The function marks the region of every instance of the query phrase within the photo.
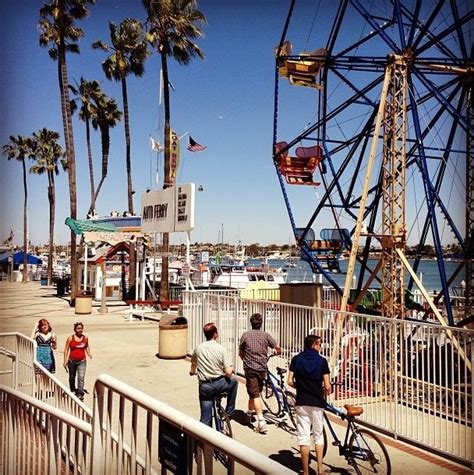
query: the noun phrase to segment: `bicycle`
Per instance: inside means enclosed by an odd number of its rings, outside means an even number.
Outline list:
[[[263,383],[263,387],[261,393],[261,398],[266,409],[273,415],[277,417],[282,417],[286,414],[288,415],[293,429],[296,429],[295,403],[296,401],[294,393],[288,390],[284,382],[284,375],[287,371],[287,369],[277,367],[276,369],[279,380],[267,367],[267,375]],[[273,356],[272,354],[268,359]]]
[[[387,451],[383,443],[377,435],[366,429],[359,428],[355,422],[355,418],[363,413],[363,408],[355,406],[345,405],[346,412],[345,412],[326,402],[324,417],[327,426],[332,436],[333,440],[332,445],[339,448],[339,454],[345,458],[349,465],[353,467],[358,475],[369,473],[378,473],[386,475],[391,475],[391,462]],[[343,444],[338,438],[327,415],[327,411],[341,418],[342,421],[347,421],[347,427]],[[324,440],[324,455],[326,454],[328,442],[325,428],[323,432]]]
[[[228,415],[225,411],[222,405],[222,398],[228,397],[226,392],[219,394],[215,396],[213,400],[212,413],[212,419],[214,427],[216,430],[233,439],[233,434],[230,419]],[[227,455],[221,452],[218,449],[214,449],[214,457],[227,467],[228,461]]]

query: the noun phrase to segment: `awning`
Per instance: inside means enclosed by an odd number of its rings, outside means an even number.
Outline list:
[[[90,220],[75,220],[69,217],[65,219],[65,224],[77,235],[81,235],[85,232],[94,232],[92,231],[101,232],[116,232],[116,227],[114,224],[96,223]]]
[[[22,264],[24,259],[24,252],[22,251],[18,251],[16,252],[15,252],[13,256],[12,256],[10,252],[7,252],[1,255],[0,256],[0,263],[7,263],[9,258],[11,257],[13,258],[13,263],[16,264]],[[39,258],[31,254],[27,254],[27,263],[30,264],[35,264],[39,265],[42,264],[42,260]]]

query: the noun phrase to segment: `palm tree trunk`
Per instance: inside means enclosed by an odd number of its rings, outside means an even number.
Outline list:
[[[89,212],[91,212],[95,209],[94,192],[95,192],[94,175],[93,161],[91,144],[90,131],[90,122],[88,118],[86,118],[86,138],[88,157],[89,174],[90,188],[90,193],[91,199],[90,203]]]
[[[108,157],[110,146],[110,141],[109,128],[106,126],[100,126],[101,133],[102,155],[102,174],[101,179],[94,194],[93,201],[95,203],[108,172]]]
[[[131,146],[130,131],[129,118],[128,97],[126,80],[124,76],[122,79],[122,91],[124,115],[124,125],[126,149],[126,162],[127,184],[128,209],[129,213],[134,214],[133,199],[133,194],[131,162]],[[129,289],[136,285],[136,255],[135,248],[133,243],[129,243]]]
[[[23,175],[24,197],[24,231],[23,235],[24,239],[23,248],[24,246],[23,267],[23,283],[28,283],[28,271],[27,267],[28,261],[28,200],[27,177],[27,173],[26,169],[25,158],[23,158],[22,161]]]
[[[163,188],[166,189],[173,184],[171,179],[170,148],[170,108],[169,85],[169,78],[168,74],[167,57],[163,51],[161,55],[162,70],[163,74],[164,110],[165,114],[164,135],[164,181]],[[169,233],[163,233],[162,260],[162,264],[160,288],[160,300],[169,300]]]
[[[128,99],[126,79],[122,77],[122,94],[123,98],[124,118],[125,139],[126,147],[126,162],[127,184],[128,210],[133,216],[134,211],[133,204],[133,197],[132,193],[133,189],[132,184],[131,156],[131,146],[130,131],[129,118]]]
[[[47,275],[48,281],[48,285],[52,285],[52,281],[54,242],[55,213],[55,191],[54,172],[48,171],[48,180],[49,184],[48,189],[49,213],[50,214],[49,227],[49,239],[48,262],[48,271]]]
[[[59,49],[58,68],[61,97],[61,106],[63,121],[64,135],[66,148],[68,172],[70,207],[70,214],[72,219],[77,219],[77,199],[76,176],[76,170],[72,119],[70,106],[67,67],[64,38],[61,38]],[[71,299],[70,304],[75,306],[75,300],[77,288],[77,265],[76,242],[76,234],[71,230],[70,258],[71,268]]]

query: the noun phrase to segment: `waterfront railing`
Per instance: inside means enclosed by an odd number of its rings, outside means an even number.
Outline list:
[[[219,327],[219,339],[232,357],[237,373],[243,374],[242,362],[238,356],[239,339],[243,332],[250,329],[249,317],[255,312],[264,315],[264,327],[280,344],[282,352],[279,358],[271,358],[271,368],[288,365],[291,357],[302,350],[304,337],[309,334],[321,335],[323,341],[322,352],[332,363],[332,376],[337,385],[331,401],[337,405],[351,404],[364,406],[361,421],[393,437],[413,443],[467,465],[472,464],[474,443],[472,410],[473,388],[474,331],[430,323],[386,318],[339,311],[337,308],[320,308],[286,304],[268,300],[262,301],[198,292],[185,292],[182,312],[189,324],[188,345],[189,354],[203,339],[202,328],[205,323],[212,321]]]

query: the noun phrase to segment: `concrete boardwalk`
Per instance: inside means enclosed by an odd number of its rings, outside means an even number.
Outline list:
[[[91,315],[75,315],[74,309],[69,307],[68,299],[56,297],[56,288],[44,287],[35,282],[25,284],[19,283],[0,282],[0,332],[19,332],[30,337],[34,326],[40,318],[48,318],[58,339],[58,348],[56,352],[57,376],[67,386],[67,375],[62,366],[64,345],[67,337],[72,334],[74,321],[82,321],[89,339],[93,358],[89,360],[86,376],[86,387],[90,393],[85,396],[85,403],[91,407],[94,381],[99,374],[106,373],[195,418],[199,418],[199,409],[196,379],[188,376],[189,362],[185,360],[162,360],[156,357],[158,350],[158,320],[149,320],[128,322],[128,306],[115,304],[109,307],[107,315],[99,313],[99,305],[95,303]],[[296,437],[271,423],[267,435],[257,434],[243,424],[243,416],[247,403],[245,386],[240,384],[236,408],[240,410],[233,424],[234,436],[239,441],[268,456],[293,470],[298,471],[300,466]],[[423,451],[384,437],[385,442],[391,458],[393,474],[426,474],[473,473],[465,468]],[[339,456],[334,447],[329,447],[325,462],[327,468],[331,468],[332,473],[348,473],[348,467],[344,459]],[[339,427],[339,434],[343,436],[343,428]]]

